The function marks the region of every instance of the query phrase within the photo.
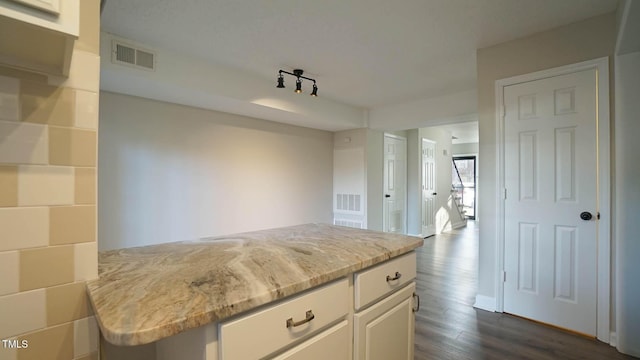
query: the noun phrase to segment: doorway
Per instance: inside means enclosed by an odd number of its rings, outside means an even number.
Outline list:
[[[454,156],[452,160],[452,184],[453,188],[456,192],[456,198],[461,205],[464,212],[465,217],[472,220],[476,220],[476,180],[477,182],[476,173],[476,156]]]

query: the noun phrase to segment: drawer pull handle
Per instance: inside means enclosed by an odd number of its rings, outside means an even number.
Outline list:
[[[389,282],[397,280],[402,276],[402,274],[398,272],[395,272],[395,276],[393,277],[392,277],[389,275],[386,276],[386,281]]]
[[[286,320],[286,326],[287,328],[296,327],[304,324],[309,322],[315,318],[315,316],[312,311],[313,310],[308,310],[306,313],[305,319],[295,322],[292,317]]]
[[[415,293],[413,293],[413,297],[416,301],[416,305],[413,309],[412,308],[413,312],[418,312],[420,308],[420,296]]]

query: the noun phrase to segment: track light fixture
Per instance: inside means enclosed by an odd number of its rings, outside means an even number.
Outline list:
[[[302,79],[313,81],[313,89],[310,95],[316,97],[317,95],[318,88],[316,84],[316,80],[308,77],[302,76],[304,72],[302,69],[294,69],[293,73],[283,70],[279,70],[277,81],[277,88],[285,88],[283,74],[291,75],[296,77],[296,86],[295,93],[302,93]]]

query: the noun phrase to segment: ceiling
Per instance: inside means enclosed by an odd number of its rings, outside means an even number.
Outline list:
[[[452,134],[452,144],[475,143],[479,142],[478,121],[471,121],[473,122],[468,122],[438,126],[439,129],[446,131]]]
[[[306,75],[317,79],[321,97],[361,108],[369,109],[466,91],[476,87],[476,49],[489,46],[616,10],[618,0],[348,0],[270,0],[260,1],[238,0],[107,0],[102,15],[101,30],[155,47],[168,49],[273,82],[274,87],[278,69],[304,68]],[[285,78],[290,89],[294,78]]]

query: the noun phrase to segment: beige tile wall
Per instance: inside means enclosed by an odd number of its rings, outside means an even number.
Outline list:
[[[98,327],[86,293],[85,281],[97,277],[97,210],[96,176],[99,87],[99,0],[82,0],[80,38],[76,41],[69,78],[50,78],[0,66],[0,275],[0,339],[26,340],[29,347],[21,349],[4,349],[0,343],[0,359],[15,360],[40,359],[99,359],[99,338]]]

